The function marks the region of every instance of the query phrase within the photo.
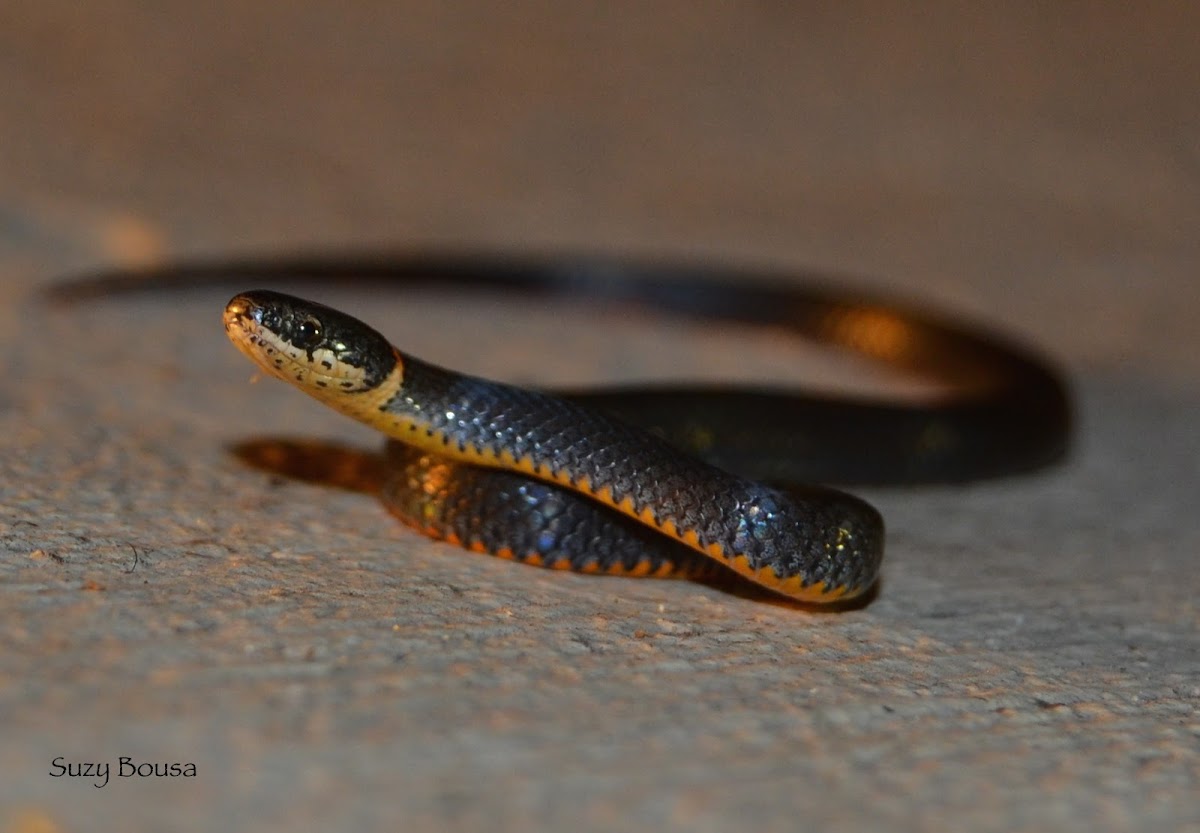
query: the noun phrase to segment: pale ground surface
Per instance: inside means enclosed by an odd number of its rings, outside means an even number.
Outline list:
[[[0,342],[6,371],[0,390],[0,823],[19,831],[384,829],[989,830],[1200,829],[1200,580],[1200,338],[1200,59],[1196,5],[1013,4],[968,16],[948,5],[889,17],[860,2],[824,14],[783,3],[600,4],[572,13],[562,4],[367,4],[348,11],[328,4],[177,4],[0,3]],[[67,272],[171,256],[425,243],[604,249],[832,268],[993,321],[1056,354],[1073,375],[1082,420],[1072,461],[1038,476],[955,489],[870,492],[892,529],[883,590],[865,609],[822,616],[689,584],[595,579],[532,570],[425,542],[398,528],[369,497],[248,469],[230,450],[244,441],[296,437],[374,448],[374,439],[277,384],[245,385],[251,371],[219,331],[220,290],[114,298],[63,309],[42,304],[35,290]],[[583,379],[737,371],[748,355],[769,376],[774,346],[610,313],[366,296],[332,291],[419,355],[513,379]],[[196,778],[116,778],[119,757],[195,763]],[[113,764],[110,784],[49,776],[55,757]],[[837,374],[782,370],[821,384]]]

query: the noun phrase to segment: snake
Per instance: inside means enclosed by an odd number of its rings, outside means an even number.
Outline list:
[[[1031,471],[1065,455],[1070,425],[1070,398],[1061,375],[1042,356],[994,332],[913,306],[836,287],[812,286],[719,270],[686,270],[605,262],[449,260],[389,271],[426,276],[439,288],[497,286],[529,294],[646,303],[668,312],[727,322],[772,326],[937,382],[939,393],[921,402],[808,394],[774,387],[688,384],[559,391],[526,388],[447,369],[402,351],[374,327],[329,306],[272,290],[241,291],[224,307],[223,326],[232,343],[262,370],[386,436],[382,502],[399,520],[432,538],[526,564],[585,573],[705,579],[735,574],[779,596],[805,603],[828,604],[862,596],[876,584],[884,549],[884,519],[868,502],[828,484],[952,483]],[[313,274],[352,272],[352,268],[327,265]]]

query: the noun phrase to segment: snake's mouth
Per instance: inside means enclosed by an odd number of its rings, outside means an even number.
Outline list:
[[[262,307],[243,295],[232,299],[224,310],[223,321],[225,332],[236,348],[264,371],[271,375],[286,381],[296,380],[295,372],[288,374],[294,364],[280,348],[281,339],[274,337],[262,324]]]

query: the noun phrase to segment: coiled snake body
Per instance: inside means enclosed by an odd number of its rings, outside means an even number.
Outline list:
[[[526,291],[645,300],[670,310],[741,322],[783,324],[804,335],[937,379],[948,391],[936,401],[920,404],[822,399],[772,390],[702,387],[582,392],[559,396],[454,373],[401,352],[370,326],[326,306],[267,290],[241,293],[226,306],[223,323],[232,342],[264,370],[387,435],[388,478],[382,496],[391,512],[425,533],[474,549],[545,567],[622,575],[703,576],[726,568],[795,600],[826,602],[862,594],[875,581],[883,551],[883,522],[873,507],[846,493],[795,481],[878,482],[952,481],[1029,470],[1063,454],[1070,413],[1064,386],[1044,363],[1014,345],[914,310],[824,291],[742,279],[687,281],[659,272],[571,271],[533,264],[515,270],[444,268],[441,283],[474,283],[479,276]]]

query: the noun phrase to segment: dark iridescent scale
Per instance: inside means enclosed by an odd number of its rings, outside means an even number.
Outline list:
[[[382,489],[383,502],[399,517],[422,530],[433,530],[438,537],[455,539],[491,553],[510,552],[517,561],[537,560],[542,566],[603,573],[629,573],[639,569],[649,573],[694,578],[708,578],[724,570],[718,563],[700,554],[575,493],[511,472],[452,464],[398,442],[389,442],[387,476]],[[445,480],[447,466],[453,468],[452,480]]]
[[[405,359],[402,390],[380,409],[462,450],[473,447],[488,456],[506,452],[550,474],[569,473],[574,481],[586,480],[594,493],[609,489],[615,504],[630,498],[637,513],[652,506],[657,527],[672,521],[678,532],[694,531],[702,548],[717,544],[726,558],[745,556],[750,572],[769,566],[780,580],[800,576],[804,587],[818,583],[858,591],[874,578],[882,550],[882,520],[872,507],[849,495],[820,489],[784,493],[726,472],[682,453],[661,439],[609,416],[551,396],[453,373],[409,357]],[[518,557],[534,550],[548,564],[565,557],[577,570],[595,562],[600,570],[632,570],[648,558],[652,571],[666,560],[678,562],[681,545],[588,498],[516,475],[453,465],[462,474],[439,489],[434,507],[425,508],[389,487],[389,504],[413,523],[435,528],[440,535],[451,533],[468,545],[478,541],[490,551],[510,548]],[[415,462],[406,466],[405,478],[416,476]]]

